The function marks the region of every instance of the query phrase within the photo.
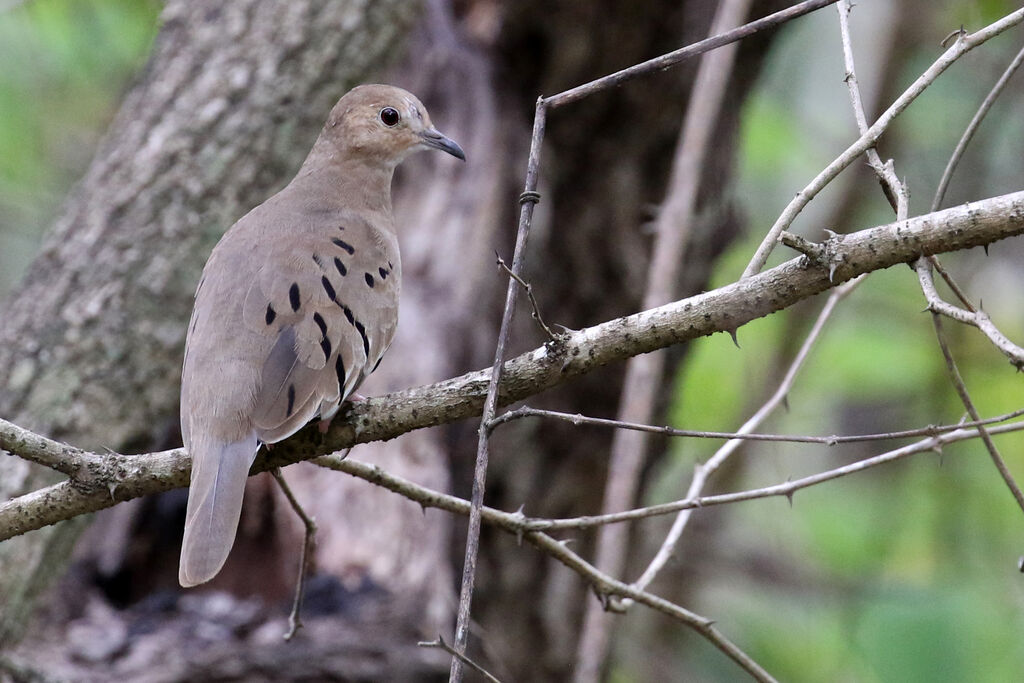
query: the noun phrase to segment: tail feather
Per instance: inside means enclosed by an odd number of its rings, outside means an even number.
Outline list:
[[[258,448],[257,437],[253,434],[242,440],[230,443],[193,443],[192,448],[192,471],[179,571],[179,582],[184,587],[191,587],[208,581],[220,571],[233,544],[238,525],[246,480]]]

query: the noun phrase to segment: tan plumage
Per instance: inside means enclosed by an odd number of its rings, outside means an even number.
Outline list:
[[[390,188],[394,167],[414,148],[436,148],[465,159],[460,147],[434,129],[422,104],[408,92],[385,85],[355,87],[338,102],[294,181],[234,224],[212,251],[199,284],[187,337],[181,395],[181,424],[184,443],[193,463],[179,574],[183,587],[206,582],[220,570],[235,539],[245,482],[260,442],[272,444],[294,433],[312,418],[331,419],[340,405],[376,367],[394,336],[402,268],[391,210]]]

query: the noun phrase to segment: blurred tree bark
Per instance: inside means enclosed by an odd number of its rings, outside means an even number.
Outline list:
[[[130,452],[178,445],[177,395],[184,331],[199,270],[223,229],[290,179],[336,98],[358,81],[387,80],[420,94],[438,125],[463,145],[470,160],[464,168],[426,157],[411,159],[396,178],[396,218],[400,227],[406,280],[398,337],[365,393],[424,383],[487,364],[492,353],[503,277],[493,266],[493,251],[509,252],[534,99],[549,94],[705,37],[715,6],[695,0],[658,2],[429,0],[417,15],[411,2],[243,1],[213,8],[197,0],[170,0],[150,63],[131,91],[85,178],[71,196],[27,279],[8,301],[0,341],[0,414],[29,428],[86,447]],[[251,479],[237,547],[213,586],[231,594],[179,592],[175,582],[183,491],[102,512],[77,548],[72,573],[63,573],[81,525],[66,524],[0,545],[0,644],[18,635],[33,598],[57,575],[65,576],[31,624],[34,642],[15,651],[21,659],[77,679],[101,672],[139,680],[176,680],[286,680],[333,675],[345,680],[432,680],[448,670],[436,652],[415,650],[415,639],[447,632],[456,597],[451,568],[461,562],[463,537],[446,518],[361,482],[303,464],[285,471],[299,498],[320,523],[319,573],[307,602],[309,626],[293,644],[279,644],[283,606],[296,572],[299,527],[268,478]],[[691,63],[574,105],[551,116],[542,169],[542,200],[527,265],[547,320],[577,328],[637,309],[642,292],[651,240],[645,230],[662,195],[695,67]],[[564,680],[571,664],[584,599],[592,599],[568,571],[508,538],[485,534],[477,582],[475,656],[509,680]],[[497,434],[487,503],[552,517],[598,510],[608,434],[524,421]],[[682,272],[681,294],[702,288],[714,257],[739,230],[728,192],[740,105],[754,80],[769,36],[743,42],[701,194],[702,221]],[[359,456],[429,486],[468,496],[476,424],[411,433],[392,443],[360,446]],[[614,414],[622,371],[614,367],[552,392],[537,404],[602,415]],[[49,475],[9,457],[0,461],[0,495],[14,495],[47,483]],[[541,337],[524,314],[512,351],[535,346]],[[123,633],[105,649],[84,645],[105,639],[73,635]],[[787,3],[770,1],[756,8],[764,15]]]

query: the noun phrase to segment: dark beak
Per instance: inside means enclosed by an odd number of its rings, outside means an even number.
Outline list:
[[[422,144],[430,148],[437,149],[446,152],[459,159],[465,161],[465,153],[459,145],[433,128],[429,128],[419,133],[422,140]]]

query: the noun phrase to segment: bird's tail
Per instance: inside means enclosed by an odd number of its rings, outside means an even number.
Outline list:
[[[230,443],[193,443],[191,449],[192,469],[179,571],[179,582],[184,587],[191,587],[208,581],[220,571],[233,544],[239,520],[245,485],[251,465],[259,447],[254,434],[242,440]]]

